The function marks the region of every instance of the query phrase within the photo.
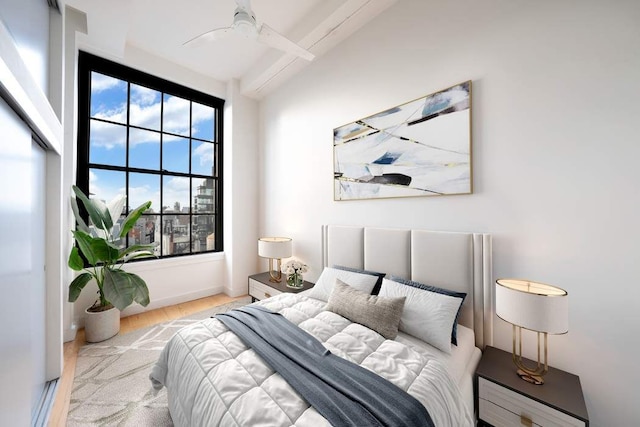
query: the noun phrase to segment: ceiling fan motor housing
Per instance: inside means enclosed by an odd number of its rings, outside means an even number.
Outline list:
[[[251,12],[239,7],[235,11],[233,25],[234,28],[241,36],[255,38],[258,33],[255,16]]]

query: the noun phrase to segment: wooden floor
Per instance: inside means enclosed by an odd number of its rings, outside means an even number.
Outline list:
[[[216,306],[228,303],[244,297],[231,298],[223,294],[212,296],[176,305],[161,308],[138,314],[122,318],[120,330],[121,334],[145,327],[186,316]],[[49,427],[60,427],[65,426],[70,400],[78,351],[85,343],[84,329],[79,329],[75,340],[64,344],[64,366],[62,376],[59,381],[56,397],[49,419]]]

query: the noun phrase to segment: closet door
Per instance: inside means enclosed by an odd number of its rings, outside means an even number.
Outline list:
[[[45,298],[44,259],[45,244],[44,237],[45,211],[44,175],[45,171],[44,151],[32,141],[31,131],[16,115],[4,100],[0,98],[0,170],[2,174],[0,181],[0,288],[0,379],[0,425],[15,426],[31,425],[32,411],[39,402],[45,381],[45,339],[44,326]]]
[[[46,381],[46,335],[45,331],[46,305],[45,264],[45,238],[46,208],[45,175],[46,162],[44,149],[32,140],[31,145],[31,178],[30,182],[31,206],[30,217],[31,221],[30,234],[32,267],[30,271],[30,288],[31,292],[30,305],[31,357],[32,373],[31,408],[32,418],[40,409],[41,400]]]

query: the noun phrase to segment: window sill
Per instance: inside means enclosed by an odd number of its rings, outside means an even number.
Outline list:
[[[136,272],[154,270],[161,268],[169,268],[177,266],[200,264],[215,261],[221,261],[225,259],[225,252],[217,252],[215,253],[209,253],[203,254],[161,259],[152,260],[127,264],[126,265],[125,269],[129,271]]]

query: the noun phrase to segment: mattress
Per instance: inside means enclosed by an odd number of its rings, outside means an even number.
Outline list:
[[[179,331],[168,343],[151,373],[154,388],[167,387],[171,415],[176,426],[220,425],[319,426],[329,424],[255,353],[217,319],[208,319]],[[474,351],[468,349],[469,333],[460,331],[460,344],[449,356],[407,335],[402,335],[395,340],[386,340],[376,332],[323,309],[326,303],[298,294],[282,294],[257,303],[279,313],[315,337],[334,354],[373,371],[415,397],[427,408],[435,424],[440,427],[473,425],[472,407],[468,405],[465,393],[460,390],[458,378],[464,378],[465,374],[462,367]]]

